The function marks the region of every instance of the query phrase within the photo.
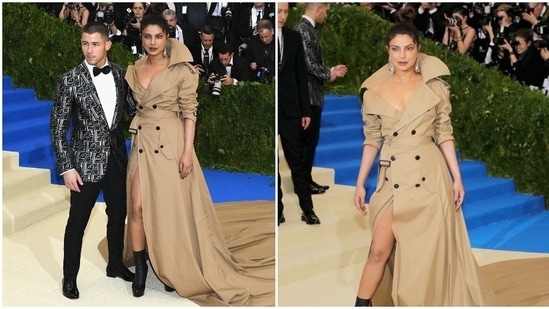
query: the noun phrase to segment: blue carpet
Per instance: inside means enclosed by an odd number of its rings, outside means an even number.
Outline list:
[[[461,159],[457,149],[456,153],[459,159],[459,163],[466,192],[466,196],[463,207],[463,212],[473,247],[481,248],[549,253],[549,211],[544,210],[544,197],[516,193],[513,179],[508,179],[489,177],[485,164],[481,162]],[[331,168],[335,169],[335,183],[355,186],[362,153],[363,134],[359,100],[357,96],[344,96],[326,95],[322,116],[320,137],[314,162],[315,166]],[[368,201],[374,191],[377,180],[377,164],[374,165],[366,182],[367,196]]]
[[[8,151],[14,151],[19,153],[20,167],[36,167],[50,169],[51,182],[55,184],[63,184],[63,180],[56,170],[55,160],[49,134],[49,118],[52,105],[52,101],[37,100],[33,89],[13,88],[11,77],[3,76],[2,97],[3,128],[2,132],[3,142],[2,149]],[[204,175],[214,203],[256,200],[275,200],[274,176],[268,176],[203,169]],[[104,201],[101,193],[97,201]],[[126,145],[129,151],[129,140]]]

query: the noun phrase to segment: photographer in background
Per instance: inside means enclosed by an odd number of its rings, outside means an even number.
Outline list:
[[[177,22],[176,11],[169,9],[165,9],[162,13],[163,18],[165,19],[168,24],[169,28],[169,34],[170,38],[174,38],[186,45],[189,50],[191,49],[196,39],[196,34],[188,24],[179,25]]]
[[[90,10],[82,3],[64,3],[59,13],[59,18],[70,24],[73,24],[81,28],[87,24],[89,20],[94,20],[90,18]]]
[[[255,2],[253,3],[241,3],[238,8],[235,20],[234,32],[237,42],[236,48],[238,46],[239,55],[246,57],[247,49],[251,39],[257,36],[258,31],[257,26],[260,21],[266,19],[270,21],[272,25],[274,25],[275,13],[274,3]]]
[[[214,43],[216,46],[224,43],[228,43],[233,49],[236,45],[236,41],[235,36],[233,32],[233,25],[235,12],[239,5],[238,3],[220,2],[212,2],[209,8],[205,24],[210,25],[213,30],[215,35]]]
[[[500,49],[500,45],[504,44],[505,40],[510,41],[513,36],[514,36],[518,26],[513,22],[516,9],[512,6],[508,4],[500,4],[495,11],[495,19],[497,23],[494,27],[491,22],[482,27],[488,34],[490,41],[488,50],[484,62],[489,65],[497,65],[500,70],[507,72],[510,70],[510,65],[509,54]]]
[[[214,40],[215,36],[214,32],[211,26],[205,24],[202,28],[199,34],[199,42],[195,43],[190,50],[193,57],[193,61],[191,64],[195,67],[201,78],[205,92],[210,92],[210,85],[208,84],[209,70],[210,64],[215,57],[217,57],[217,48],[214,44]]]
[[[521,28],[516,31],[514,40],[512,40],[511,44],[505,39],[504,44],[500,45],[500,49],[504,50],[509,56],[510,65],[511,69],[509,73],[517,80],[527,85],[538,89],[542,88],[544,79],[546,76],[544,66],[544,62],[539,52],[533,43],[534,34],[532,29],[526,28]]]
[[[114,3],[100,3],[98,9],[96,13],[96,21],[101,22],[106,25],[109,30],[109,37],[113,43],[120,42],[122,41],[122,31],[124,27],[122,19],[116,13]]]
[[[240,81],[249,81],[249,62],[244,58],[234,54],[230,47],[227,43],[224,43],[219,46],[217,57],[211,62],[209,69],[210,74],[208,80],[213,92],[214,84],[217,82],[224,86],[229,86],[236,85]]]
[[[442,39],[445,32],[444,14],[445,12],[443,7],[439,9],[440,3],[421,3],[416,10],[417,11],[416,16],[414,19],[414,24],[420,33],[424,37],[429,38],[437,42],[442,42]]]
[[[456,49],[461,54],[471,54],[474,47],[474,42],[477,37],[476,30],[467,23],[469,12],[465,7],[459,7],[454,9],[451,17],[445,19],[446,29],[443,37],[442,44],[449,47],[451,49]]]
[[[518,28],[531,28],[537,25],[543,25],[548,23],[549,11],[545,3],[520,3],[518,7],[518,11],[520,14],[520,20],[516,22],[518,23]]]
[[[258,34],[251,39],[249,45],[247,54],[246,52],[246,57],[250,64],[251,76],[251,81],[257,81],[261,83],[271,83],[275,73],[275,50],[274,31],[272,23],[266,19],[258,21],[257,28]]]
[[[140,23],[145,13],[146,7],[146,3],[140,2],[134,2],[131,10],[128,10],[124,18],[125,29],[123,31],[123,35],[125,36],[125,40],[124,45],[135,55],[144,55],[144,53],[141,38],[140,27]]]

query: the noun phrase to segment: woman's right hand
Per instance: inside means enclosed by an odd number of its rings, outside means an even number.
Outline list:
[[[368,211],[366,207],[365,201],[366,193],[364,186],[357,186],[356,189],[354,198],[354,202],[355,206],[359,212],[363,215],[367,215]]]

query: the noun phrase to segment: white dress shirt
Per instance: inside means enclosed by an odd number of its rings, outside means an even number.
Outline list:
[[[99,101],[100,101],[103,111],[107,121],[110,129],[112,125],[117,98],[116,87],[113,74],[111,68],[111,72],[107,74],[102,73],[97,76],[94,76],[93,71],[93,66],[89,64],[85,61],[88,68],[97,92]],[[108,59],[104,65],[106,66],[109,65]]]

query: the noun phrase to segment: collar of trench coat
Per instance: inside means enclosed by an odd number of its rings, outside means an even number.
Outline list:
[[[168,64],[168,68],[169,67],[178,63],[187,62],[193,62],[193,58],[191,53],[187,47],[176,39],[170,38],[168,44],[169,44],[170,54],[170,59]]]
[[[436,57],[424,54],[425,53],[418,53],[418,61],[420,62],[421,74],[423,83],[426,83],[430,80],[441,76],[450,75],[449,69],[446,64]],[[360,87],[360,93],[362,93],[363,89],[367,89],[376,83],[380,81],[385,80],[392,75],[389,71],[389,67],[387,63],[381,68],[364,81]]]

